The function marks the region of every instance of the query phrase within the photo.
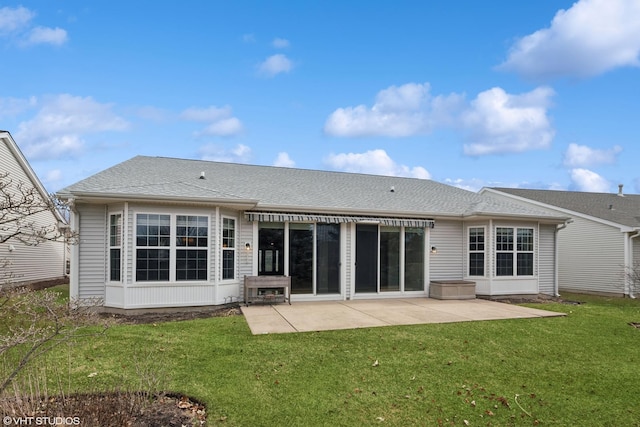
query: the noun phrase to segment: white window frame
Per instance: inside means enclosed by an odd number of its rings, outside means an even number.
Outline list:
[[[468,277],[486,277],[487,273],[487,230],[485,226],[480,225],[478,226],[469,226],[467,229],[467,239],[466,243],[467,255],[467,273],[466,271]],[[483,275],[471,275],[471,254],[477,254],[482,252],[483,256]],[[482,244],[483,248],[482,250],[476,249],[471,249],[472,242],[471,241],[471,230],[478,229],[482,230],[484,240]],[[475,244],[479,244],[476,241]]]
[[[121,283],[123,280],[123,243],[124,233],[123,235],[124,227],[124,217],[123,212],[108,212],[108,265],[107,272],[108,282],[117,283]],[[119,280],[112,280],[111,270],[112,264],[111,252],[116,249],[119,250],[120,254],[119,259]],[[119,217],[119,228],[117,236],[112,234],[112,217]],[[117,238],[117,242],[113,245],[112,241],[113,236]]]
[[[495,227],[494,232],[493,243],[495,252],[494,267],[496,277],[509,277],[528,278],[535,277],[535,255],[536,251],[535,238],[536,231],[535,227],[529,226],[505,226],[501,225]],[[498,275],[498,253],[512,253],[512,275]],[[513,247],[511,250],[498,249],[497,247],[498,229],[509,229],[512,231],[513,241],[512,243]],[[532,254],[532,274],[518,274],[518,254],[526,254]],[[531,242],[532,250],[518,250],[518,230],[531,230]]]
[[[211,279],[211,261],[212,257],[211,248],[211,217],[208,213],[191,211],[181,212],[173,212],[145,211],[134,211],[132,236],[133,236],[133,256],[132,279],[134,284],[141,285],[178,285],[194,283],[208,283]],[[189,249],[189,246],[177,246],[177,216],[188,216],[205,217],[207,220],[207,244],[206,248],[207,258],[207,278],[198,280],[176,280],[176,271],[177,251],[183,249]],[[137,246],[137,237],[138,215],[165,215],[169,216],[169,225],[170,229],[169,240],[169,246]],[[138,249],[169,249],[169,276],[168,280],[138,280],[137,275],[137,255]]]
[[[225,215],[221,215],[220,226],[220,265],[219,274],[220,280],[225,282],[237,280],[238,270],[238,254],[237,250],[238,240],[238,221],[236,217]],[[224,259],[225,252],[233,252],[233,277],[229,278],[224,278]],[[225,236],[225,220],[229,220],[233,221],[233,230],[234,234],[233,239],[233,244],[230,246],[225,246],[225,240],[227,239]]]

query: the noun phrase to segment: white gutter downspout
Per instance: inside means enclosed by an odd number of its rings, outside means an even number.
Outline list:
[[[566,228],[569,224],[573,222],[573,220],[569,219],[562,224],[556,227],[555,233],[554,246],[554,250],[555,254],[554,255],[555,259],[554,266],[554,297],[560,297],[559,290],[559,262],[558,264],[559,254],[558,235],[560,231]]]
[[[79,252],[80,238],[78,237],[77,241],[71,245],[70,264],[70,300],[79,300]],[[76,208],[74,198],[68,199],[71,214],[70,219],[70,228],[72,232],[79,236],[80,215]]]
[[[629,271],[627,274],[633,274],[634,265],[633,264],[633,244],[632,240],[640,236],[640,231],[636,231],[634,235],[630,235],[628,240],[630,249],[628,252],[629,261],[628,259]],[[631,278],[627,276],[625,282],[628,287],[629,291],[629,298],[635,299],[636,297],[633,292],[633,287],[630,282]]]

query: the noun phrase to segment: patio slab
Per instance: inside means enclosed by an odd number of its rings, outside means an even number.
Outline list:
[[[566,314],[481,299],[465,300],[437,300],[425,298],[407,298],[405,299],[379,299],[320,302],[295,302],[291,304],[242,306],[242,311],[253,334],[287,333],[403,325],[525,318],[558,317]]]

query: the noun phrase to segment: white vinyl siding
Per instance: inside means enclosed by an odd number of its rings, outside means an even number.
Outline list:
[[[539,248],[538,252],[539,268],[538,272],[539,284],[539,293],[547,295],[555,295],[555,242],[556,226],[554,225],[541,225],[539,229]]]
[[[428,280],[445,280],[460,279],[465,276],[464,265],[466,264],[463,260],[465,251],[464,248],[466,244],[466,236],[463,223],[460,221],[437,220],[434,228],[430,230],[430,246],[437,248],[437,253],[428,253],[429,259],[430,276]]]
[[[17,240],[11,239],[4,243],[0,244],[0,258],[5,259],[10,263],[8,268],[12,276],[11,283],[27,283],[61,278],[65,276],[65,243],[46,241],[34,246],[29,246]],[[9,173],[7,178],[15,184],[22,183],[26,186],[33,187],[35,186],[26,172],[6,144],[4,137],[0,141],[0,173]],[[49,226],[58,224],[58,218],[49,211],[34,215],[29,219],[35,222],[36,226]],[[9,251],[9,245],[13,245],[13,250]]]
[[[561,291],[577,291],[624,294],[624,234],[618,228],[575,216],[574,222],[565,229],[560,231],[558,236],[559,252],[559,287]]]
[[[79,286],[78,298],[82,299],[95,298],[105,298],[105,283],[107,276],[107,250],[108,236],[107,217],[106,207],[102,205],[78,205],[80,238],[77,249],[78,250],[79,274],[78,280]]]

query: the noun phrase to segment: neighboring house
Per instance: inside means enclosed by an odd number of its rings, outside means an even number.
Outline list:
[[[73,201],[71,227],[80,234],[80,243],[72,248],[71,296],[104,298],[106,306],[126,309],[210,305],[223,304],[241,297],[244,276],[290,275],[292,300],[345,300],[359,298],[428,297],[431,280],[475,280],[479,296],[556,294],[555,240],[557,227],[568,218],[537,209],[496,201],[488,197],[429,180],[154,157],[138,156],[59,191],[59,196]]]
[[[640,201],[640,195],[624,194],[620,185],[618,193],[602,193],[504,188],[485,188],[479,193],[515,203],[519,203],[524,207],[544,209],[556,214],[570,216],[573,221],[558,235],[559,290],[617,295],[634,296],[634,286],[630,279],[634,269],[640,268]],[[636,269],[636,277],[640,272]]]
[[[35,230],[40,234],[46,227],[56,233],[59,226],[66,224],[64,218],[55,210],[44,209],[31,202],[23,203],[22,207],[30,205],[32,212],[17,212],[11,205],[21,198],[22,192],[34,192],[36,199],[49,200],[49,195],[8,131],[0,131],[0,174],[3,186],[0,196],[0,205],[2,209],[0,224],[0,283],[25,284],[64,279],[66,274],[67,246],[63,243],[44,240],[36,244],[25,244],[22,240],[34,240],[25,235],[31,230]],[[21,239],[14,237],[19,223],[25,232]]]

